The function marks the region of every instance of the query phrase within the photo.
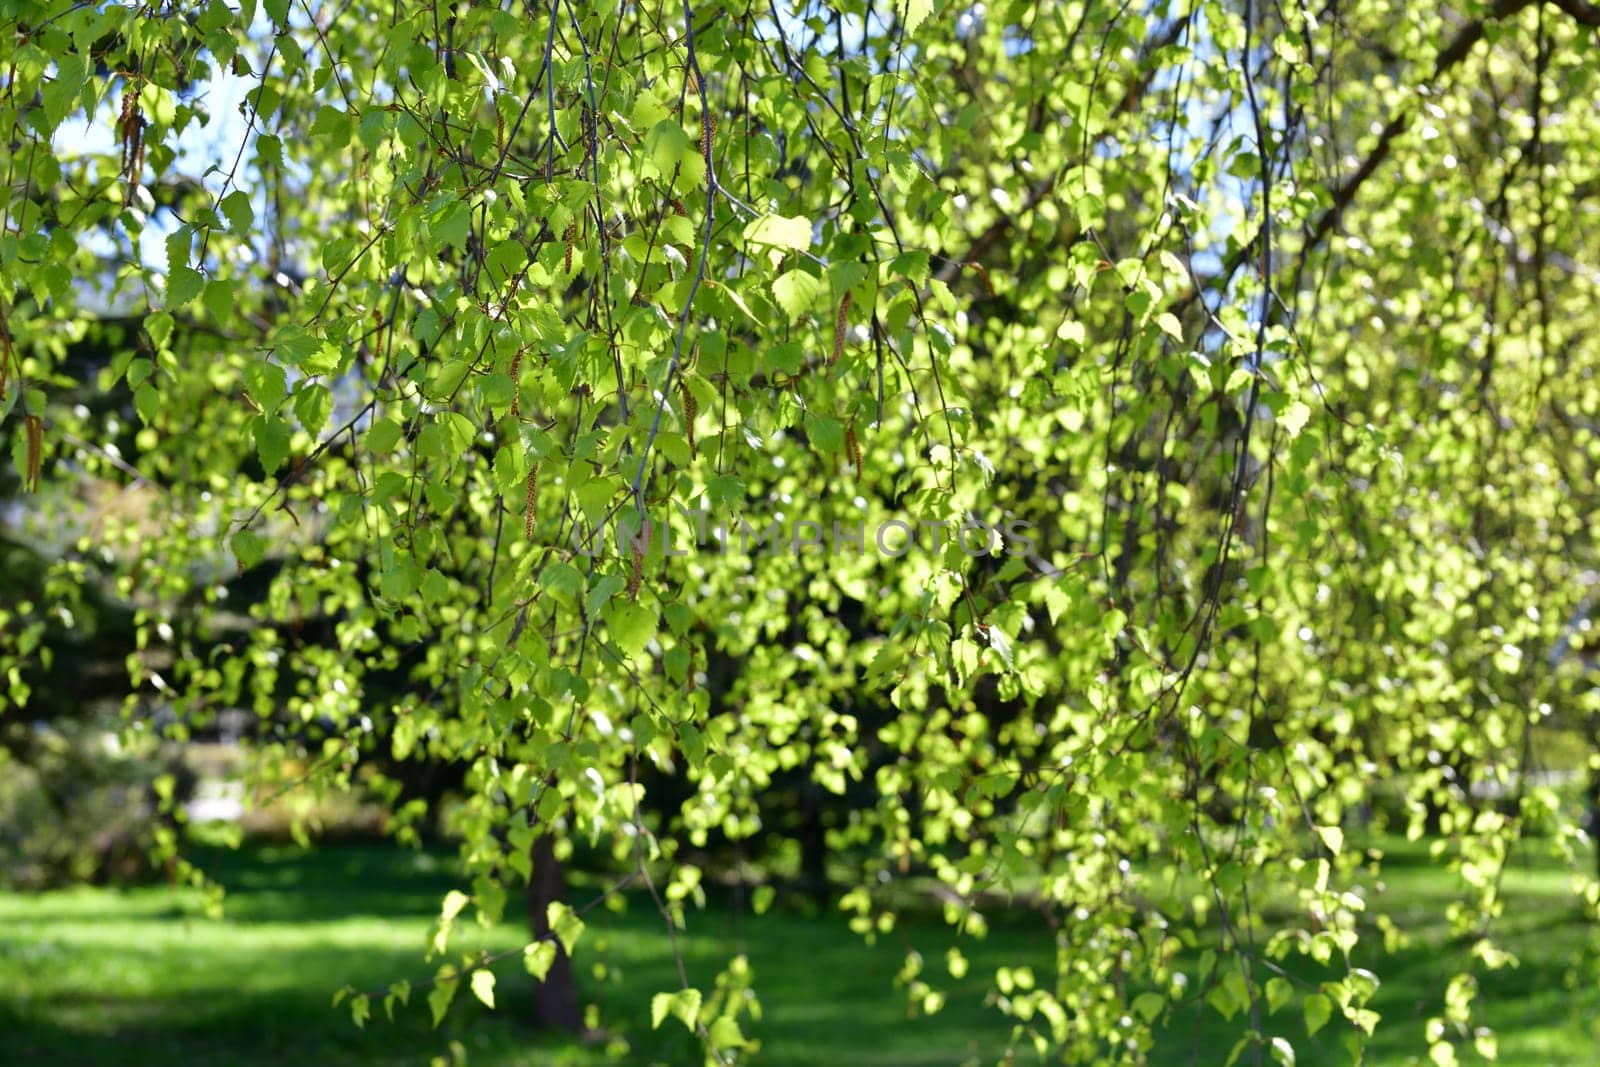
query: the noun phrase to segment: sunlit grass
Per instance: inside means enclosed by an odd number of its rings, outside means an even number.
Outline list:
[[[347,846],[310,851],[259,848],[207,857],[229,892],[224,920],[201,918],[190,893],[165,888],[68,890],[33,896],[0,895],[0,1062],[112,1064],[420,1063],[441,1055],[475,1064],[693,1063],[696,1049],[675,1022],[655,1032],[649,1026],[648,995],[676,983],[667,936],[648,901],[632,897],[622,913],[596,912],[580,955],[585,998],[598,1005],[606,1038],[587,1046],[534,1033],[518,1017],[532,986],[513,959],[501,965],[497,1012],[490,1013],[463,994],[442,1027],[433,1029],[419,997],[391,1023],[379,1016],[362,1031],[329,1004],[332,992],[345,984],[379,991],[395,978],[424,979],[431,971],[421,958],[440,896],[453,884],[446,859],[382,847]],[[747,951],[765,1013],[745,1031],[763,1042],[758,1062],[786,1064],[950,1064],[998,1061],[1005,1049],[1011,1025],[983,996],[995,967],[1025,963],[1047,976],[1055,954],[1049,932],[1034,915],[996,915],[988,938],[961,944],[973,968],[959,983],[945,973],[943,955],[955,937],[936,920],[911,918],[870,947],[847,930],[841,917],[781,910],[758,917],[715,904],[691,915],[680,945],[693,983],[709,989],[727,957]],[[1569,874],[1545,864],[1518,864],[1507,875],[1508,909],[1500,931],[1524,966],[1481,976],[1485,1020],[1499,1031],[1501,1062],[1530,1065],[1591,1063],[1600,1048],[1600,994],[1592,932],[1565,895]],[[1466,956],[1436,917],[1456,890],[1448,877],[1401,848],[1384,877],[1383,904],[1414,940],[1394,958],[1362,960],[1385,979],[1374,1006],[1385,1016],[1368,1063],[1424,1062],[1423,1020],[1439,1011],[1445,984]],[[1221,1063],[1241,1028],[1191,1006],[1174,1014],[1156,1051],[1158,1063]],[[934,1016],[910,1019],[905,992],[893,981],[909,947],[923,954],[928,980],[949,994],[946,1008]],[[1336,1025],[1308,1043],[1295,1005],[1269,1020],[1268,1031],[1294,1040],[1302,1063],[1346,1063]],[[469,922],[453,944],[512,950],[525,939],[515,922],[484,931]],[[1025,1045],[1017,1061],[1033,1061]]]

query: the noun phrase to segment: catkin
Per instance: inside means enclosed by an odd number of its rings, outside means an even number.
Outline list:
[[[118,121],[118,135],[121,151],[121,170],[125,185],[124,192],[125,203],[132,203],[135,188],[140,184],[145,155],[142,133],[145,124],[138,102],[138,90],[129,87],[123,95]]]
[[[859,484],[862,474],[862,450],[853,423],[846,431],[846,437],[845,441],[847,450],[855,467],[855,480]]]
[[[847,291],[841,301],[837,312],[833,348],[828,364],[831,367],[838,363],[843,351],[848,323],[848,313],[852,299],[852,294]]]
[[[564,234],[565,252],[564,268],[566,273],[571,274],[576,230],[576,222],[570,223]]]
[[[523,354],[520,349],[514,357],[510,369],[510,377],[513,383],[513,397],[511,407],[511,414],[514,419],[521,420],[520,397],[520,373]]]
[[[642,583],[644,553],[642,544],[635,540],[631,552],[631,571],[627,587],[627,594],[630,600],[636,600]]]
[[[26,448],[26,471],[25,484],[28,492],[36,492],[38,488],[42,461],[42,438],[43,422],[41,417],[36,415],[28,415],[25,420]]]
[[[0,304],[0,399],[5,396],[9,382],[10,367],[13,357],[13,345],[6,316],[6,309]]]
[[[686,436],[691,453],[695,452],[695,424],[698,412],[697,402],[686,381],[680,376],[678,385],[683,407],[683,417]]]
[[[525,537],[530,540],[533,538],[536,521],[537,500],[539,465],[534,463],[528,474],[526,484],[525,507]]]

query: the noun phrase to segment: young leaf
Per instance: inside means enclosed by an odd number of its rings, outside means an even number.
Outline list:
[[[773,280],[773,296],[792,322],[805,314],[821,290],[823,283],[821,279],[802,269],[794,269]]]
[[[790,217],[779,215],[766,215],[750,223],[745,230],[745,238],[754,243],[790,250],[803,250],[809,248],[812,238],[812,223],[803,217]]]
[[[472,973],[470,981],[471,990],[474,996],[488,1008],[493,1009],[495,1005],[494,997],[495,979],[494,971],[484,968],[480,968]]]

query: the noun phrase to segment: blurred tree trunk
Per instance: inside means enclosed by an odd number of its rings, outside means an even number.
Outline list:
[[[533,1008],[533,1021],[541,1029],[577,1032],[582,1029],[582,1010],[571,959],[556,941],[557,954],[543,982],[536,987]],[[548,906],[555,902],[565,902],[566,890],[563,863],[555,856],[553,838],[543,834],[531,847],[532,874],[528,890],[530,925],[534,939],[549,937]]]
[[[816,903],[826,905],[830,895],[830,885],[827,872],[828,851],[824,818],[824,807],[821,788],[813,782],[807,782],[802,788],[802,820],[799,832],[801,850],[800,883],[803,890],[811,896]]]
[[[1590,769],[1587,787],[1587,808],[1584,826],[1594,842],[1596,869],[1596,876],[1600,878],[1600,768]]]

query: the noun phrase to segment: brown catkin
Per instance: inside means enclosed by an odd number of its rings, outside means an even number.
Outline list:
[[[121,171],[124,182],[124,198],[126,203],[131,203],[135,188],[140,184],[144,160],[144,148],[142,133],[145,124],[138,102],[138,91],[129,87],[123,95],[118,122],[118,138],[121,150]]]
[[[642,583],[643,564],[644,558],[643,545],[635,539],[631,552],[631,571],[627,586],[627,593],[630,600],[636,600]]]
[[[576,222],[569,224],[564,234],[565,252],[564,268],[566,273],[571,274],[576,232]]]
[[[678,385],[683,407],[683,418],[686,436],[691,453],[695,452],[695,424],[698,412],[697,402],[686,381],[680,376]]]
[[[523,356],[523,352],[519,350],[514,357],[510,369],[510,377],[513,383],[513,397],[510,411],[513,418],[521,420],[520,399],[520,373]]]
[[[992,298],[997,295],[988,271],[985,266],[981,263],[975,261],[968,264],[977,271],[983,282],[987,291],[987,295]]]
[[[828,364],[831,367],[839,361],[843,352],[848,324],[848,314],[852,299],[852,293],[847,291],[841,301],[837,312],[833,348]]]
[[[530,540],[533,538],[536,520],[539,465],[534,463],[527,475],[525,501],[525,537]]]
[[[117,124],[118,138],[121,155],[121,166],[124,172],[128,169],[130,158],[130,135],[137,96],[136,91],[130,88],[123,93]]]
[[[13,359],[13,344],[10,334],[4,305],[0,303],[0,398],[4,398],[9,382],[10,365]]]
[[[858,484],[862,475],[862,451],[853,424],[846,431],[846,437],[845,441],[847,450],[855,467],[855,479]]]
[[[36,415],[28,415],[25,420],[26,448],[26,468],[25,485],[28,492],[36,492],[38,488],[42,461],[42,440],[43,422],[41,417]]]

